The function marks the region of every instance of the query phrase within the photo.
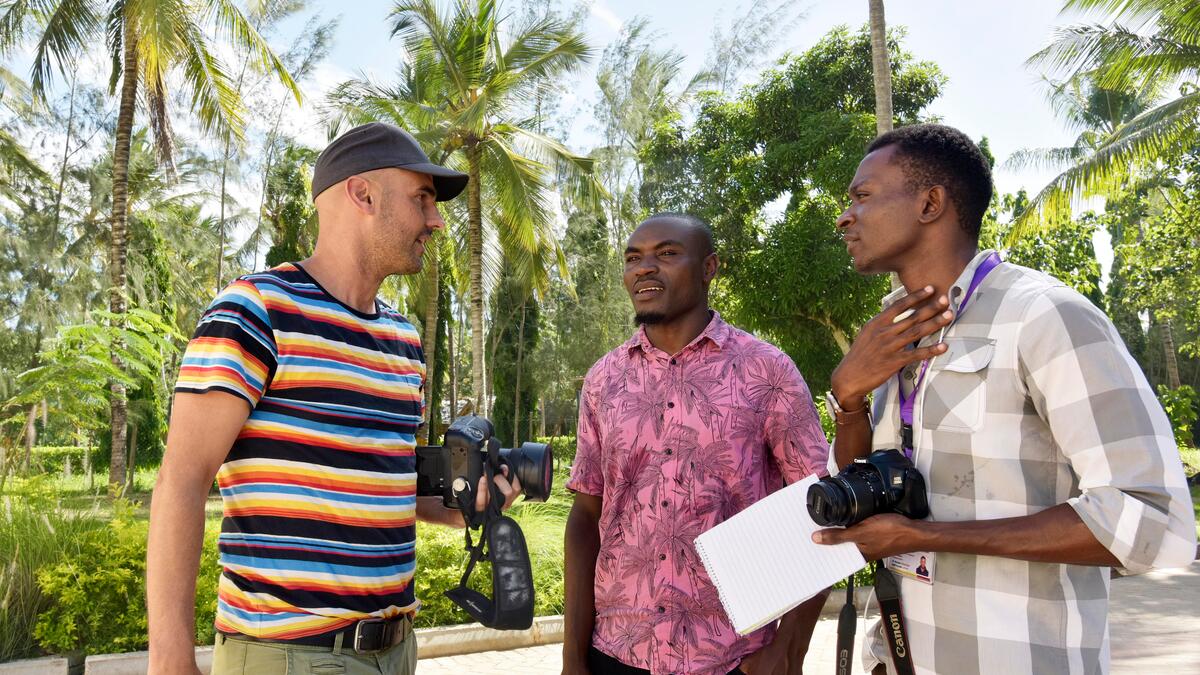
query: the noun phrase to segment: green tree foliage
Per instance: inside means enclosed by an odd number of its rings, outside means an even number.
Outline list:
[[[529,363],[538,345],[541,313],[538,301],[519,280],[504,273],[492,300],[492,318],[489,342],[492,346],[492,379],[495,398],[491,417],[498,439],[507,446],[516,447],[522,441],[530,439],[529,426],[537,411],[538,385]]]
[[[1171,160],[1196,145],[1200,107],[1200,11],[1195,3],[1177,0],[1065,0],[1063,10],[1085,18],[1100,17],[1105,23],[1083,23],[1060,29],[1050,45],[1030,58],[1030,63],[1064,75],[1069,87],[1082,80],[1093,83],[1099,89],[1121,93],[1129,99],[1158,99],[1157,93],[1172,85],[1175,93],[1113,126],[1108,133],[1076,143],[1062,158],[1070,161],[1070,166],[1034,197],[1017,219],[1015,231],[1018,235],[1028,228],[1046,224],[1045,218],[1061,218],[1080,197],[1109,194],[1143,171],[1157,169],[1159,162]]]
[[[314,150],[294,145],[287,145],[279,154],[267,177],[262,216],[264,222],[270,226],[272,244],[266,256],[266,265],[270,268],[283,263],[301,260],[310,256],[316,243],[317,227],[316,210],[312,203],[311,190],[312,169],[318,155]]]
[[[994,205],[986,217],[980,239],[980,248],[994,248],[1002,251],[1006,261],[1025,266],[1051,275],[1087,297],[1100,309],[1106,309],[1105,297],[1101,287],[1101,268],[1095,252],[1093,237],[1101,225],[1101,218],[1090,212],[1050,229],[1034,232],[1014,241],[1010,238],[1012,214],[1019,213],[1027,207],[1028,199],[1023,189],[1016,195],[1006,195],[994,201]],[[996,222],[1002,218],[1006,223]]]
[[[730,320],[775,342],[795,360],[816,391],[823,387],[859,325],[878,309],[878,299],[888,286],[885,278],[864,278],[855,273],[833,224],[844,205],[844,194],[867,144],[875,136],[874,99],[870,37],[866,29],[853,33],[844,27],[835,29],[804,53],[788,58],[732,100],[713,95],[702,97],[700,112],[692,126],[677,120],[659,123],[656,136],[642,155],[647,167],[642,193],[651,210],[688,211],[712,223],[724,263],[716,290],[717,305]],[[903,32],[892,30],[890,42],[894,113],[899,124],[915,123],[940,91],[945,79],[934,64],[919,61],[899,47]],[[784,205],[782,216],[773,216],[767,205]]]

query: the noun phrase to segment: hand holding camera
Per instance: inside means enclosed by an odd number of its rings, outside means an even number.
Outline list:
[[[873,318],[866,324],[831,377],[831,388],[840,405],[848,411],[860,408],[868,394],[908,364],[930,358],[944,352],[946,348],[942,343],[911,350],[910,345],[940,330],[953,319],[946,296],[933,297],[934,289],[928,286],[906,296]]]
[[[917,540],[919,521],[929,515],[926,485],[923,477],[904,454],[894,449],[874,451],[865,458],[857,459],[838,475],[821,479],[809,488],[807,503],[809,512],[816,524],[828,526],[845,526],[844,530],[822,530],[814,533],[813,540],[819,544],[855,543],[866,559],[872,560],[920,549]]]

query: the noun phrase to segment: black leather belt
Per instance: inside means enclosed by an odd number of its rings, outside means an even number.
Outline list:
[[[276,639],[262,638],[236,633],[222,633],[229,638],[269,644],[287,644],[323,647],[333,649],[340,635],[343,648],[350,649],[359,654],[370,654],[379,652],[401,643],[412,633],[412,615],[403,615],[392,619],[373,619],[361,620],[342,630],[291,639]]]

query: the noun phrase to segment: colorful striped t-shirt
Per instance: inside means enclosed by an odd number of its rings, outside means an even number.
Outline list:
[[[298,265],[288,264],[237,279],[220,294],[204,314],[184,356],[175,391],[197,393],[221,390],[244,398],[253,410],[216,477],[225,509],[219,544],[221,568],[216,626],[219,631],[273,639],[291,639],[335,630],[367,617],[389,617],[418,608],[412,584],[415,559],[415,433],[422,417],[423,356],[416,330],[404,317],[377,301],[378,313],[367,315],[337,301]]]

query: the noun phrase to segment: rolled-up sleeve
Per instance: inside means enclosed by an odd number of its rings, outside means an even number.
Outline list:
[[[1070,464],[1079,490],[1067,501],[1101,544],[1130,572],[1188,566],[1196,554],[1195,520],[1179,454],[1168,419],[1140,369],[1108,318],[1086,299],[1069,289],[1056,287],[1035,298],[1026,309],[1020,329],[1018,358],[1023,382],[1039,415],[1048,423],[1053,439]]]

